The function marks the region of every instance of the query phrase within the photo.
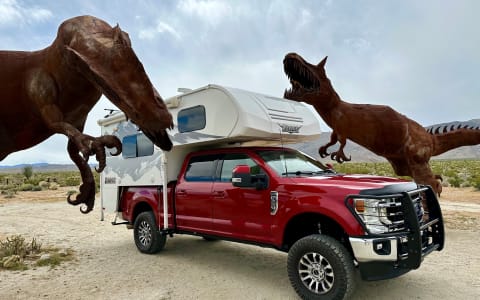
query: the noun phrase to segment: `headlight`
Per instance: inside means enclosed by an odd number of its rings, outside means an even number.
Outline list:
[[[387,208],[391,200],[389,199],[355,199],[354,202],[355,211],[360,217],[363,221],[366,227],[369,232],[375,234],[384,233],[389,231],[389,225],[393,224],[388,218],[387,212]]]

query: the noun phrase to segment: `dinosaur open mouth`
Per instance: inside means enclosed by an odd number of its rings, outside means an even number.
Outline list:
[[[320,83],[308,68],[301,62],[297,59],[289,57],[284,58],[284,71],[289,79],[292,86],[290,89],[286,89],[284,93],[284,98],[292,98],[300,96],[304,93],[311,92],[320,88]]]

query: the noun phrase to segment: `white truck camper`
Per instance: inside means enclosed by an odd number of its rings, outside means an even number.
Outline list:
[[[210,84],[194,90],[178,89],[183,93],[165,100],[174,121],[174,128],[168,132],[173,144],[172,150],[166,153],[153,144],[146,136],[141,133],[136,125],[127,120],[123,112],[115,112],[98,121],[102,135],[116,135],[122,142],[123,150],[120,156],[110,156],[108,149],[106,167],[101,174],[101,220],[104,220],[104,212],[118,212],[118,200],[123,186],[166,186],[168,182],[176,180],[184,159],[189,152],[203,149],[214,146],[216,147],[280,145],[318,139],[321,131],[319,116],[305,104],[281,98],[274,97],[239,89]],[[163,211],[168,211],[167,189],[163,189]],[[167,214],[164,214],[164,228],[168,228]],[[122,215],[117,213],[118,218]]]

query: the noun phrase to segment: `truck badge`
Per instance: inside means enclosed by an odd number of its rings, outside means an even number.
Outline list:
[[[275,215],[277,213],[278,209],[278,192],[276,191],[271,191],[270,194],[270,213],[271,215]]]

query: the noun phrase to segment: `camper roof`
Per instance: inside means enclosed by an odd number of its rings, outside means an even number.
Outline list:
[[[285,99],[239,89],[211,84],[194,90],[183,89],[183,93],[164,100],[174,119],[175,128],[169,131],[174,146],[195,143],[201,143],[221,140],[228,143],[239,142],[271,141],[280,142],[300,142],[318,138],[320,133],[320,118],[313,109],[308,108],[306,104]],[[107,126],[127,120],[122,112],[116,112],[97,122],[100,126]]]

